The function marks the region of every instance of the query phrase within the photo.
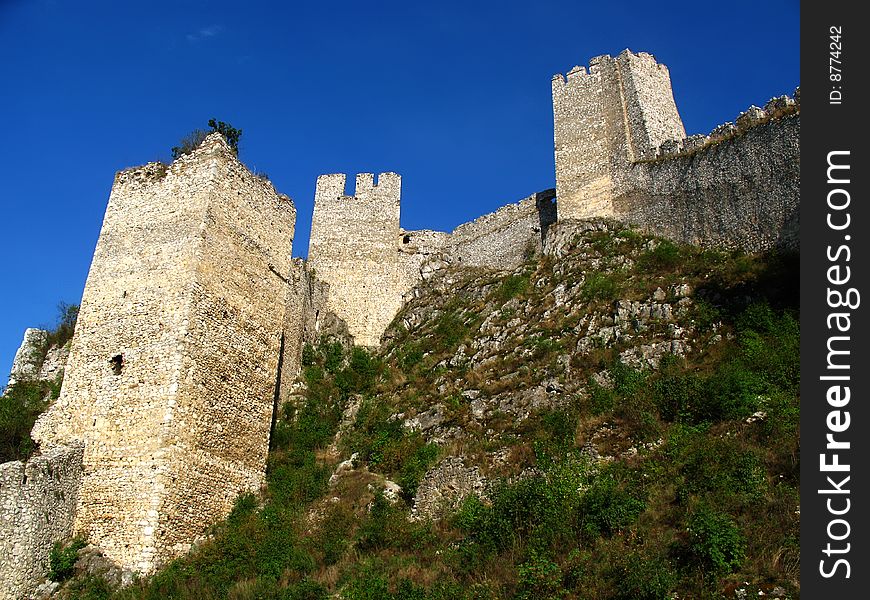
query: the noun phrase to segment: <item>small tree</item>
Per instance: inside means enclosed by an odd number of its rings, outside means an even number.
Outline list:
[[[238,154],[239,141],[243,130],[234,128],[229,124],[212,118],[207,122],[212,131],[220,133],[225,138],[229,145],[236,154]]]

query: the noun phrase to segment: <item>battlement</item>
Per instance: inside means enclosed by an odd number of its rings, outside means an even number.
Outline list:
[[[763,108],[753,105],[738,115],[733,122],[729,121],[717,126],[708,135],[698,134],[681,139],[669,140],[656,147],[650,148],[647,154],[638,158],[645,160],[659,160],[668,158],[693,154],[726,140],[745,134],[750,130],[770,122],[789,117],[800,113],[800,89],[796,88],[793,98],[783,95],[772,98],[765,104]]]
[[[315,188],[315,205],[319,202],[362,200],[375,199],[399,203],[401,191],[401,176],[392,172],[379,173],[376,181],[374,173],[360,173],[356,175],[354,192],[350,195],[346,194],[347,175],[342,173],[320,175],[317,180]]]
[[[396,241],[399,237],[401,177],[392,171],[378,174],[377,181],[372,173],[357,174],[353,196],[345,194],[346,174],[321,175],[317,180],[308,257],[309,266],[315,271],[317,278],[329,286],[327,308],[346,323],[355,343],[366,346],[376,346],[386,326],[398,310],[401,300],[400,282]]]

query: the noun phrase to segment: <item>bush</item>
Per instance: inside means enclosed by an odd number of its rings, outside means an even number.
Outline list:
[[[40,381],[19,381],[5,391],[5,395],[0,396],[0,463],[15,460],[27,460],[37,448],[36,444],[29,435],[38,416],[44,411],[48,404],[47,400],[57,398],[59,391],[59,384],[54,382]]]
[[[398,364],[401,370],[405,373],[410,373],[416,365],[417,365],[423,360],[423,351],[420,344],[416,342],[408,342],[397,352]]]
[[[63,301],[58,304],[58,318],[55,326],[48,334],[46,342],[46,350],[52,346],[62,347],[72,338],[77,320],[80,307],[78,304],[69,304]]]
[[[686,501],[692,496],[699,496],[722,507],[750,505],[761,499],[767,487],[766,475],[760,460],[752,450],[744,449],[738,441],[731,439],[714,438],[707,435],[695,433],[676,443],[668,442],[672,445],[671,459],[677,465],[680,478],[677,491],[678,499]]]
[[[671,596],[671,591],[677,579],[676,575],[667,562],[656,557],[635,553],[629,556],[617,571],[616,576],[617,600],[669,600]]]
[[[614,274],[607,274],[595,272],[588,275],[582,286],[580,297],[585,301],[602,300],[608,301],[617,299],[619,291],[616,279]]]
[[[182,156],[191,153],[198,148],[209,134],[207,131],[200,129],[195,129],[183,137],[182,136],[178,146],[171,147],[172,156],[173,160],[177,159]]]
[[[112,591],[108,583],[102,577],[92,576],[87,576],[81,579],[76,579],[68,583],[64,588],[67,598],[74,600],[107,600],[112,596]]]
[[[496,298],[503,303],[521,294],[525,293],[529,286],[529,274],[514,274],[506,277],[505,278],[496,292]]]
[[[565,597],[566,593],[562,585],[562,574],[558,565],[545,556],[532,552],[532,556],[518,567],[518,600],[557,600]]]
[[[679,265],[682,259],[681,250],[677,245],[668,240],[660,240],[653,249],[648,250],[639,256],[637,261],[637,265],[640,270],[644,272],[653,272],[673,269]]]
[[[242,130],[234,128],[229,124],[212,118],[208,122],[209,127],[211,128],[212,132],[217,132],[221,134],[235,154],[238,154],[240,138],[242,134]]]
[[[309,367],[307,366],[312,366],[316,363],[317,355],[315,350],[313,346],[309,343],[305,343],[303,347],[301,358],[302,366]]]
[[[745,557],[745,541],[738,527],[727,515],[713,511],[704,505],[690,515],[687,525],[688,539],[688,548],[690,559],[707,574],[717,578],[734,571],[740,566]]]
[[[74,573],[75,564],[78,558],[78,551],[86,546],[86,542],[80,538],[75,538],[69,543],[65,545],[58,542],[55,543],[50,554],[50,569],[48,574],[48,578],[53,581],[62,582],[70,578]]]
[[[626,528],[635,522],[640,514],[645,510],[645,502],[624,489],[609,474],[603,474],[595,479],[593,483],[583,496],[580,506],[580,529],[589,539],[594,539],[601,535],[609,536]]]

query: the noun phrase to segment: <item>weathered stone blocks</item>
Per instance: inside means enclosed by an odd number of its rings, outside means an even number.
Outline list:
[[[146,573],[186,551],[207,527],[228,514],[238,494],[258,490],[263,481],[272,418],[296,212],[290,199],[275,192],[271,184],[249,173],[219,134],[210,135],[197,150],[167,166],[152,164],[117,174],[84,292],[61,397],[38,421],[32,435],[45,448],[77,441],[84,442],[84,472],[74,527],[122,567]]]

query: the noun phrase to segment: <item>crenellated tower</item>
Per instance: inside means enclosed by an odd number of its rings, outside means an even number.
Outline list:
[[[588,69],[576,66],[565,76],[557,73],[552,81],[556,178],[559,219],[615,216],[612,201],[620,192],[620,172],[633,162],[650,156],[651,152],[665,141],[684,139],[685,131],[674,101],[668,68],[656,62],[651,54],[625,51],[615,58],[605,55],[591,58]]]
[[[398,251],[401,185],[401,178],[397,173],[380,173],[376,180],[372,173],[357,174],[354,195],[345,194],[346,176],[342,174],[321,175],[317,180],[308,259],[308,264],[317,278],[329,286],[327,307],[345,322],[356,344],[364,346],[378,346],[381,335],[400,308],[405,285],[400,273]]]

